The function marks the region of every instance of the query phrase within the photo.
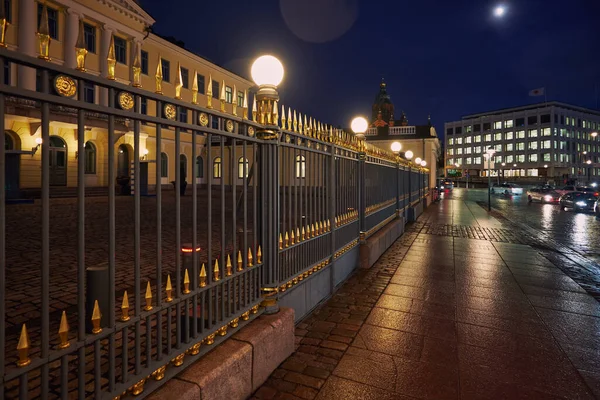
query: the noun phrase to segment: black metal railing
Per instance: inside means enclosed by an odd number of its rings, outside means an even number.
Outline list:
[[[41,128],[40,198],[31,204],[6,205],[5,175],[7,171],[5,146],[0,146],[0,318],[5,322],[0,332],[0,398],[113,398],[128,394],[144,397],[263,312],[261,290],[268,288],[283,292],[331,264],[427,194],[428,174],[343,132],[314,125],[300,129],[284,124],[273,141],[255,135],[264,126],[243,118],[95,76],[0,48],[0,144],[5,141],[7,116],[26,115]],[[70,186],[77,187],[75,200],[51,200],[51,170],[54,166],[50,129],[67,124],[77,140],[76,175]],[[85,151],[91,128],[98,148],[104,149],[108,195],[96,198],[86,196]],[[41,77],[40,92],[4,84],[3,67],[6,62],[36,69]],[[172,190],[163,189],[161,154],[170,146],[176,165]],[[84,102],[84,83],[108,92],[108,105]],[[37,150],[24,149],[21,155],[27,162]],[[153,160],[143,156],[142,135]],[[124,161],[131,175],[123,177],[119,168]],[[155,116],[143,113],[142,103],[155,110]],[[70,96],[54,85],[58,76]],[[154,182],[147,179],[154,163]],[[186,114],[191,120],[179,121],[180,114]]]

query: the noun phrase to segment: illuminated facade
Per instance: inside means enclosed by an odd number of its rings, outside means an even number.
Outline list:
[[[467,171],[472,176],[488,176],[483,166],[484,159],[483,154],[491,146],[496,152],[493,158],[492,176],[517,177],[549,177],[560,183],[566,179],[577,179],[581,181],[596,180],[600,174],[600,148],[597,135],[600,128],[600,111],[593,110],[557,102],[547,102],[533,105],[493,111],[465,116],[461,121],[445,123],[445,167],[449,176],[458,171]]]
[[[148,30],[156,21],[133,0],[69,0],[38,3],[33,0],[3,0],[8,23],[5,40],[7,47],[35,57],[44,51],[40,33],[49,36],[48,56],[51,62],[63,65],[66,70],[85,67],[86,72],[92,75],[112,78],[121,83],[138,86],[153,92],[157,89],[157,75],[162,75],[161,90],[165,95],[206,106],[211,102],[213,107],[226,113],[242,115],[248,106],[248,90],[253,83],[186,50],[182,44],[161,37]],[[40,135],[41,115],[34,103],[7,101],[6,125],[7,181],[10,191],[39,188],[41,183],[40,168],[41,152],[37,151]],[[175,147],[174,130],[162,128],[162,154],[155,152],[155,126],[142,125],[140,142],[141,156],[148,164],[148,181],[155,182],[155,173],[161,173],[163,185],[175,179],[175,169],[183,167],[187,177],[191,176],[192,168],[197,168],[200,183],[206,182],[207,172],[215,170],[215,178],[240,175],[219,166],[219,154],[203,154],[204,138],[198,137],[198,160],[191,160],[191,133],[181,132],[181,160],[175,160]],[[54,107],[50,109],[51,161],[51,186],[75,187],[77,179],[77,143],[76,138],[77,116],[67,110]],[[108,186],[107,152],[107,117],[101,114],[85,113],[85,167],[86,186]],[[117,176],[128,176],[133,156],[133,127],[127,119],[116,120]],[[4,83],[40,92],[44,84],[42,74],[30,68],[7,64],[4,70]],[[109,105],[109,90],[84,82],[82,96],[84,101],[100,105]],[[151,116],[156,116],[156,104],[149,100],[139,105],[141,112]],[[133,105],[133,99],[116,98],[115,102],[123,107]],[[57,94],[55,77],[49,76],[50,93]],[[191,122],[192,115],[183,114],[176,116],[177,120]],[[236,150],[235,159],[239,160],[242,154]],[[225,157],[231,157],[227,148]]]

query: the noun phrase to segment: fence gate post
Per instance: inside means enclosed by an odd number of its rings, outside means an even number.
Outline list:
[[[359,143],[358,166],[359,202],[358,200],[359,222],[359,236],[360,244],[364,244],[366,239],[366,190],[367,192],[366,183],[366,163],[365,140],[361,139]]]

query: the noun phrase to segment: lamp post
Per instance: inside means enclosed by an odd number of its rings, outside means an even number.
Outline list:
[[[259,174],[262,188],[260,196],[262,203],[272,194],[266,188],[279,192],[279,173],[276,161],[279,157],[278,139],[280,133],[276,115],[279,96],[277,88],[284,76],[284,68],[280,61],[272,55],[264,55],[257,58],[253,63],[251,69],[251,75],[258,88],[255,99],[258,111],[253,116],[261,125],[256,134],[257,138],[265,141],[259,154],[260,164]],[[273,270],[275,261],[278,256],[276,246],[264,246],[264,261],[266,267],[264,285],[261,289],[262,301],[261,305],[265,308],[265,314],[273,314],[279,311],[278,300],[278,286],[277,273]],[[278,221],[279,215],[279,202],[275,201],[272,206],[264,209],[258,227],[252,227],[257,231],[265,233],[264,238],[267,243],[277,243],[280,229]],[[248,243],[245,234],[242,246],[243,250],[253,248],[255,252],[257,243]],[[250,256],[246,261],[250,266]],[[274,166],[274,168],[266,168],[266,166]]]
[[[456,180],[457,188],[461,187],[459,185],[459,182],[458,175],[456,176]],[[458,170],[460,166],[460,164],[459,163],[455,163],[455,166],[458,174]]]
[[[489,147],[486,151],[488,166],[488,211],[491,211],[491,162],[492,158],[496,151],[493,147]]]
[[[587,184],[590,184],[591,178],[591,168],[592,160],[587,159],[586,164],[588,165],[587,172]]]
[[[409,206],[411,205],[412,201],[411,181],[412,175],[412,164],[413,152],[409,150],[405,152],[405,158],[408,160],[409,164],[408,185]]]
[[[366,229],[365,223],[366,209],[366,175],[365,164],[366,158],[364,141],[365,139],[365,133],[368,128],[368,122],[364,117],[358,116],[351,121],[351,128],[359,142],[359,155],[358,176],[359,180],[362,184],[359,187],[359,203],[358,207],[359,215],[359,227],[361,242],[364,241]]]
[[[425,194],[424,191],[425,191],[425,187],[423,177],[421,174],[420,179],[420,185],[423,185],[423,194]],[[427,163],[425,160],[422,160],[421,163],[421,167],[424,168],[426,167]]]
[[[398,218],[400,213],[400,175],[399,168],[400,170],[399,159],[399,154],[402,148],[401,143],[396,141],[391,144],[391,150],[396,156],[396,211]]]
[[[503,168],[502,169],[502,175],[503,181],[505,176],[504,174],[505,174],[504,168]],[[502,167],[505,167],[506,165],[506,163],[504,162],[500,165],[502,165]],[[498,183],[500,183],[499,178],[499,173],[498,176]]]
[[[417,166],[418,170],[418,197],[420,203],[421,197],[421,171],[420,167],[421,161],[422,161],[420,157],[416,157],[418,158],[415,158],[415,165]]]

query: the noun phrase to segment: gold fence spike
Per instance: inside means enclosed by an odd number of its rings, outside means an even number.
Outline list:
[[[300,243],[302,239],[301,238],[300,230],[297,226],[296,231],[296,243]]]
[[[304,130],[303,132],[306,136],[309,132],[308,131],[309,129],[307,121],[307,117],[305,113],[304,118],[304,125],[303,123]]]
[[[292,116],[291,107],[288,107],[287,127],[288,130],[292,131],[293,127],[293,123]]]
[[[9,23],[6,14],[7,10],[5,10],[4,5],[5,7],[5,3],[4,3],[0,5],[0,47],[6,48],[7,47],[6,42],[6,34],[7,28]]]
[[[60,324],[58,332],[60,341],[60,343],[57,347],[59,348],[57,349],[63,349],[67,348],[71,345],[68,341],[68,335],[69,327],[65,311],[63,311],[61,317]]]
[[[202,265],[199,277],[199,286],[201,287],[205,287],[207,283],[206,284],[207,275],[205,265],[203,262]]]
[[[253,265],[253,257],[252,253],[251,248],[248,248],[247,259],[248,257],[248,267],[252,267]]]
[[[314,223],[312,223],[311,226],[311,237],[315,237],[316,235]]]
[[[301,239],[302,241],[306,240],[306,234],[304,226],[302,226],[301,237]]]
[[[187,267],[184,272],[184,279],[183,283],[184,287],[183,292],[185,294],[189,294],[190,292],[190,280],[189,275]]]
[[[280,250],[283,249],[283,240],[282,235],[280,232],[279,239],[279,248]]]
[[[198,81],[198,74],[196,70],[194,72],[194,76],[192,84],[192,104],[198,104],[198,94],[199,90]]]
[[[214,281],[219,281],[220,279],[220,273],[219,268],[218,259],[215,260],[215,265],[213,270],[214,276]]]
[[[255,95],[253,99],[252,114],[253,122],[257,122],[257,115],[258,113],[257,108],[256,97]]]
[[[162,61],[161,55],[159,53],[158,58],[158,62],[155,77],[155,93],[160,94],[162,94],[162,82],[163,78]]]
[[[285,234],[285,246],[286,248],[289,247],[289,236],[287,232]]]
[[[94,334],[98,334],[102,332],[102,328],[100,326],[102,314],[101,314],[98,302],[98,300],[95,300],[94,305],[91,321],[93,326],[92,333]]]
[[[86,71],[85,64],[86,58],[88,51],[85,45],[84,30],[83,19],[79,19],[79,30],[76,44],[75,48],[76,56],[77,70],[84,72]]]
[[[231,276],[232,274],[232,264],[231,259],[229,254],[227,255],[226,266],[226,276]]]
[[[301,113],[298,113],[299,118],[298,119],[298,133],[303,134],[304,134],[302,119],[302,117]]]
[[[124,292],[121,308],[122,313],[121,320],[122,321],[127,321],[130,319],[129,312],[129,308],[128,295],[126,289]]]
[[[235,116],[237,116],[237,88],[235,84],[234,84],[233,88],[232,99],[232,114]]]
[[[152,293],[151,288],[150,281],[147,282],[147,287],[145,295],[146,305],[144,308],[144,310],[149,311],[153,309],[152,302]]]
[[[330,220],[327,220],[327,231],[330,231],[331,229],[331,225]]]
[[[296,132],[298,131],[298,126],[297,115],[296,110],[294,110],[293,115],[293,131]]]
[[[279,127],[279,122],[278,103],[276,99],[273,104],[272,120],[272,124]],[[284,129],[283,125],[282,128]]]
[[[23,324],[20,336],[17,347],[19,359],[17,362],[17,367],[25,367],[31,363],[31,359],[29,358],[29,354],[30,344],[26,326],[26,324]]]
[[[243,107],[243,119],[248,119],[248,105],[247,90],[244,90]]]
[[[238,271],[242,271],[243,269],[243,260],[241,250],[238,251],[237,264],[237,269]]]
[[[140,57],[141,57],[141,43],[135,43],[135,54],[134,61],[132,65],[132,71],[133,77],[131,85],[134,87],[142,87],[141,80],[141,61]]]
[[[281,125],[282,129],[286,129],[286,118],[285,109],[283,105],[281,105]]]
[[[220,104],[220,108],[221,112],[225,112],[226,96],[225,86],[225,82],[223,79],[222,82],[220,90],[220,98],[219,96]]]
[[[207,108],[212,109],[213,87],[212,75],[210,73],[209,75],[209,79],[207,85],[206,92],[207,104]]]
[[[177,64],[177,68],[175,80],[174,86],[175,84],[175,99],[181,99],[181,92],[183,85],[181,70],[181,66],[179,62]]]
[[[116,80],[115,76],[116,60],[115,49],[114,36],[112,33],[111,36],[109,48],[107,58],[107,79],[112,80]]]
[[[262,262],[262,254],[261,247],[259,244],[256,255],[257,257],[257,264],[261,264]]]
[[[37,33],[39,44],[40,55],[37,57],[46,61],[50,61],[49,51],[51,40],[49,29],[49,24],[47,7],[44,3],[42,6],[42,11],[40,19],[38,33]]]
[[[165,288],[166,293],[166,297],[165,301],[167,302],[171,302],[173,300],[172,293],[172,284],[170,276],[170,274],[167,275],[166,290]]]
[[[292,229],[291,232],[291,243],[292,245],[295,244],[295,238],[294,229]]]

